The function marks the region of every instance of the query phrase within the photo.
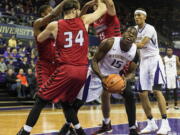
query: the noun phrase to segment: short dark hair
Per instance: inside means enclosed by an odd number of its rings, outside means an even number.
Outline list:
[[[63,8],[63,12],[65,13],[70,10],[74,8],[74,9],[78,9],[80,4],[78,0],[68,0],[64,3]]]
[[[39,8],[38,13],[40,15],[41,17],[41,15],[46,9],[50,7],[50,5],[43,5]]]
[[[168,49],[172,49],[173,51],[173,46],[170,45],[166,47],[166,51]]]

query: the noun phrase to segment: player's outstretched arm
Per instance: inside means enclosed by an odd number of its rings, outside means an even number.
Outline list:
[[[107,7],[107,11],[109,15],[114,16],[116,15],[116,11],[115,6],[113,0],[104,0],[105,3]]]
[[[104,58],[104,57],[111,48],[113,44],[114,40],[113,38],[109,39],[106,39],[102,41],[98,48],[98,49],[95,54],[92,60],[92,68],[95,74],[102,80],[104,77],[101,73],[98,65],[98,62]]]
[[[150,38],[148,37],[144,37],[140,42],[136,43],[134,44],[136,44],[138,49],[139,49],[143,48],[146,44],[150,42]]]
[[[82,16],[86,14],[88,9],[92,7],[92,6],[96,4],[96,1],[94,0],[90,0],[92,1],[87,2],[83,7],[81,10],[80,16]]]
[[[59,4],[52,10],[50,14],[47,15],[42,18],[37,19],[34,23],[33,25],[35,29],[39,29],[40,27],[48,25],[55,17],[59,16],[62,11],[62,6],[63,8],[64,2],[67,0],[62,1],[60,4]]]
[[[96,10],[94,10],[96,11],[90,14],[88,14],[81,16],[81,18],[83,21],[85,25],[86,29],[87,30],[88,30],[89,24],[93,23],[94,22],[100,18],[100,17],[106,13],[107,9],[105,4],[100,1],[102,0],[98,0],[97,4],[98,6]]]
[[[37,38],[37,41],[41,43],[42,42],[49,38],[54,38],[55,39],[57,34],[58,26],[58,22],[57,21],[55,22],[51,22],[51,23],[47,25],[46,29],[39,34]]]

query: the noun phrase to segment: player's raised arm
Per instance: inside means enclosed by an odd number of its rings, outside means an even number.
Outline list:
[[[99,46],[99,47],[94,56],[92,60],[92,68],[96,75],[102,80],[104,77],[101,73],[98,65],[98,62],[104,58],[104,57],[111,48],[114,41],[114,40],[112,37],[111,39],[107,39],[103,40]]]
[[[143,48],[146,44],[150,42],[150,38],[148,37],[144,37],[141,41],[137,43],[136,41],[136,44],[138,49],[139,49]]]
[[[107,11],[109,15],[114,16],[116,15],[116,11],[115,6],[113,0],[103,0],[105,3],[107,7]]]
[[[100,18],[101,16],[105,14],[107,10],[106,5],[102,2],[100,1],[102,0],[96,0],[98,1],[97,4],[98,7],[97,8],[93,13],[89,14],[88,14],[81,16],[81,18],[83,21],[87,30],[88,30],[89,23],[90,24],[94,22]]]
[[[58,24],[57,22],[53,22],[49,24],[48,25],[45,29],[45,30],[40,33],[37,38],[38,42],[42,42],[49,38],[54,38],[55,39],[57,34],[58,28],[57,30]]]
[[[96,0],[92,0],[88,2],[83,6],[83,8],[81,10],[80,16],[82,16],[86,14],[88,9],[95,5],[96,4]]]
[[[64,2],[67,0],[62,1],[60,4],[58,4],[53,10],[49,5],[49,9],[46,10],[52,11],[50,13],[44,16],[43,17],[36,20],[33,25],[35,29],[39,29],[40,27],[45,26],[51,22],[55,17],[59,16],[62,11],[62,6],[63,8]],[[42,9],[43,11],[43,6],[41,7]],[[48,5],[43,5],[46,6]]]

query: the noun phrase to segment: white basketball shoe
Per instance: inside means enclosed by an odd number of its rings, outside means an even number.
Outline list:
[[[167,119],[162,119],[161,126],[159,130],[158,129],[157,134],[163,135],[167,135],[169,131],[170,133],[171,129],[169,123]]]
[[[149,120],[148,118],[147,123],[147,125],[143,130],[142,129],[140,133],[143,134],[150,133],[155,131],[159,128],[158,127],[154,119]]]

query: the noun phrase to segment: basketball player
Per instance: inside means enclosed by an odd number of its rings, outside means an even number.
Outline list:
[[[99,37],[100,41],[101,41],[107,38],[114,37],[119,37],[121,36],[120,27],[120,22],[116,14],[116,11],[115,6],[113,0],[103,0],[107,7],[107,12],[99,19],[92,24],[92,25],[96,31],[96,32]],[[103,93],[101,97],[102,103],[102,107],[103,119],[102,123],[103,123],[101,128],[97,131],[94,133],[103,133],[108,131],[112,131],[111,123],[110,118],[110,100],[111,94],[106,91],[103,91]],[[81,14],[87,13],[86,12],[88,8],[93,6],[93,9],[96,9],[96,4],[95,6],[92,0],[91,2],[87,3],[82,10]]]
[[[140,87],[139,85],[140,90],[142,90],[139,95],[141,100],[142,106],[148,119],[147,122],[147,126],[140,132],[143,133],[148,133],[154,131],[156,131],[158,128],[156,124],[151,111],[151,107],[148,95],[149,92],[153,92],[157,99],[162,118],[162,121],[161,126],[157,133],[158,134],[167,134],[171,129],[169,125],[169,123],[167,119],[166,106],[166,102],[164,97],[161,91],[162,87],[162,86],[165,82],[165,78],[164,66],[161,58],[159,52],[158,44],[157,35],[155,28],[151,25],[145,22],[147,15],[146,10],[140,8],[134,11],[134,18],[137,26],[134,26],[137,28],[138,32],[136,43],[137,46],[140,50],[140,71],[139,75],[140,81]]]
[[[173,51],[172,47],[168,47],[167,50],[167,54],[164,58],[163,60],[165,65],[165,70],[167,82],[166,95],[167,104],[166,102],[167,108],[168,110],[168,103],[170,92],[171,91],[173,90],[174,92],[174,109],[179,109],[177,105],[177,88],[176,83],[177,71],[177,67],[180,67],[179,57],[175,55],[173,55]]]
[[[102,41],[101,45],[100,45],[98,50],[95,55],[92,62],[92,68],[95,74],[97,75],[96,78],[98,77],[102,82],[103,85],[105,85],[104,81],[106,77],[110,74],[118,74],[122,70],[125,65],[131,61],[132,61],[130,67],[131,71],[135,71],[136,65],[138,61],[137,48],[135,44],[132,43],[135,41],[137,34],[137,30],[133,27],[129,27],[125,33],[124,33],[122,38],[120,37],[109,38]],[[134,96],[132,92],[130,87],[129,86],[121,95],[124,97],[125,101],[125,106],[128,117],[130,131],[130,135],[137,135],[135,123],[136,118],[135,117],[136,113]],[[100,130],[92,134],[95,135],[101,134],[105,132],[111,132],[109,131]],[[132,78],[132,74],[130,73],[125,76],[126,80],[130,80]],[[104,91],[108,92],[104,88],[103,92]],[[105,124],[105,122],[103,122],[103,127]]]
[[[103,73],[106,73],[106,76],[113,73],[118,74],[119,74],[119,72],[123,70],[124,64],[125,66],[127,62],[132,61],[129,72],[126,77],[127,80],[131,79],[133,76],[132,72],[133,73],[136,67],[135,63],[133,62],[137,63],[138,59],[138,57],[136,53],[136,46],[132,44],[136,37],[137,32],[135,28],[134,27],[130,27],[125,33],[123,37],[124,38],[116,38],[108,39],[102,42],[99,48],[99,51],[95,53],[95,58],[93,59],[92,68],[91,67],[89,68],[86,81],[78,95],[76,101],[77,102],[76,107],[73,103],[68,111],[67,108],[64,113],[67,115],[72,117],[71,118],[67,117],[66,116],[66,120],[70,123],[73,122],[73,125],[77,125],[79,124],[78,115],[77,116],[78,111],[82,105],[86,102],[90,102],[99,98],[101,95],[103,91],[102,81],[101,80],[92,69],[95,66],[97,59],[98,56],[98,60],[101,65],[100,67],[101,67],[105,66],[102,69]],[[128,117],[129,124],[130,130],[130,135],[137,135],[135,123],[135,114],[136,110],[135,109],[135,105],[134,96],[130,89],[132,88],[128,87],[122,95],[125,99],[125,104]],[[70,124],[66,123],[61,130],[61,133],[65,134],[68,133],[69,127]],[[106,63],[103,62],[108,61],[111,60],[115,64],[112,66],[110,66]],[[122,48],[121,50],[112,51],[112,49],[115,50],[113,49],[119,48],[119,43]],[[112,57],[111,59],[106,58],[113,53],[115,53]],[[131,39],[131,42],[126,42],[127,38]],[[103,52],[102,60],[99,59],[99,55],[102,55]],[[93,135],[100,134],[98,130],[98,133],[93,133]],[[101,49],[105,49],[106,47],[106,52]],[[124,52],[123,51],[124,49],[128,49]],[[114,61],[118,61],[120,62],[115,63]],[[107,70],[108,71],[104,71],[104,68]],[[120,61],[118,59],[123,59]],[[71,111],[71,115],[67,114],[69,113],[70,114]],[[107,69],[108,68],[106,66],[110,67]],[[103,133],[106,132],[105,130]],[[64,106],[63,103],[62,106]],[[127,57],[129,58],[124,58]]]
[[[75,100],[78,93],[83,85],[86,78],[88,61],[87,57],[88,47],[88,34],[87,32],[89,24],[93,23],[95,21],[100,17],[106,12],[106,8],[104,4],[98,0],[98,7],[96,11],[91,14],[85,15],[79,18],[80,8],[80,3],[76,0],[65,0],[62,7],[64,16],[64,19],[57,21],[48,24],[44,31],[39,34],[37,38],[38,42],[42,43],[43,42],[50,38],[54,39],[56,43],[57,56],[56,59],[58,63],[58,66],[50,77],[41,87],[37,94],[37,98],[33,110],[29,115],[28,119],[32,120],[34,126],[38,118],[40,113],[48,101],[57,102],[61,101],[67,104],[71,104]],[[29,126],[28,130],[23,129],[24,132],[20,135],[29,135],[32,128]],[[83,135],[85,134],[81,127],[75,131],[79,135]]]
[[[33,29],[37,47],[38,53],[39,54],[38,59],[36,65],[36,75],[38,87],[39,89],[43,84],[43,83],[47,81],[51,74],[55,71],[56,67],[55,58],[55,54],[54,39],[52,39],[50,38],[45,41],[41,43],[37,41],[37,37],[45,28],[51,21],[61,13],[62,8],[64,1],[57,6],[53,10],[51,6],[47,5],[42,5],[39,10],[39,15],[42,17],[34,21],[33,25]],[[32,128],[35,124],[36,123],[36,119],[38,119],[40,113],[39,110],[34,108],[31,110],[30,115],[30,116],[34,116],[34,117],[35,120],[33,122],[32,117],[28,117],[28,118],[25,125],[22,127],[18,134],[19,135],[23,135],[30,134],[27,132],[30,132]],[[41,102],[39,100],[41,99],[37,98],[36,101],[37,103]],[[43,104],[42,107],[46,105],[47,104]],[[36,116],[32,115],[34,114],[38,114]],[[47,54],[48,51],[48,56]]]

